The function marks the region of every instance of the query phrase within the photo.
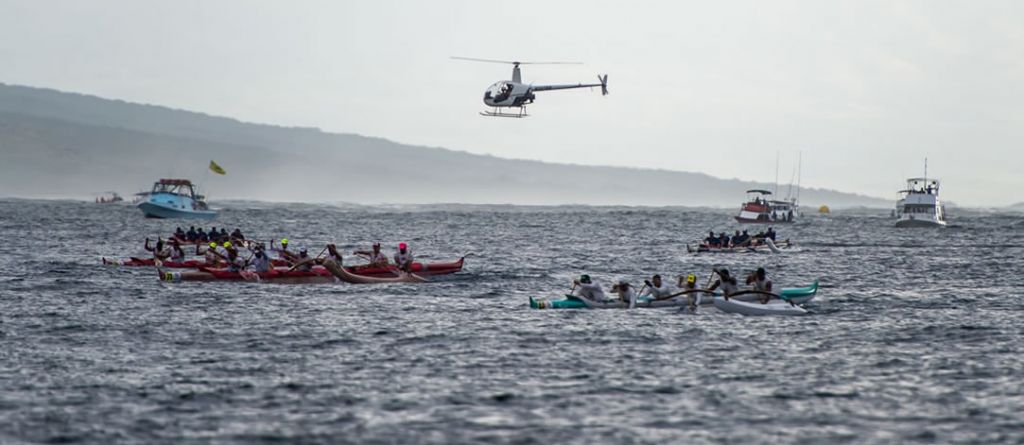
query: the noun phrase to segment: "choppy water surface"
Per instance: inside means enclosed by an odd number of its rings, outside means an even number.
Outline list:
[[[142,255],[141,239],[171,232],[176,222],[146,220],[132,207],[8,200],[0,208],[0,443],[265,443],[269,442],[372,443],[647,443],[983,443],[1024,441],[1024,327],[1024,226],[1019,215],[957,215],[945,230],[896,230],[884,215],[850,214],[814,219],[778,231],[799,246],[781,255],[687,255],[683,244],[712,228],[734,229],[727,212],[650,209],[531,209],[527,208],[353,209],[306,205],[231,204],[216,222],[260,238],[288,236],[316,252],[329,240],[351,249],[378,240],[388,244],[407,240],[422,259],[447,260],[471,252],[465,272],[419,285],[275,285],[251,283],[159,283],[154,270],[102,267],[98,258]],[[586,271],[605,284],[621,276],[637,282],[645,275],[695,273],[703,280],[715,263],[743,272],[764,265],[778,285],[805,285],[819,277],[825,286],[804,317],[747,318],[705,310],[691,317],[672,310],[597,311],[528,309],[527,296],[556,297],[569,288],[571,277]]]

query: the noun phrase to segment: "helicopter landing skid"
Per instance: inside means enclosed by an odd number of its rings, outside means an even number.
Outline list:
[[[506,113],[499,111],[496,107],[493,111],[481,111],[479,114],[483,116],[492,117],[518,118],[523,118],[530,116],[525,112],[525,108],[520,108],[519,113]]]

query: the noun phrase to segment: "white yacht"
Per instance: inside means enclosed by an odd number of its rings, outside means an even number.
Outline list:
[[[939,179],[921,178],[907,178],[907,188],[899,192],[901,197],[897,202],[894,213],[896,217],[896,227],[943,227],[947,225],[944,208],[939,199]]]

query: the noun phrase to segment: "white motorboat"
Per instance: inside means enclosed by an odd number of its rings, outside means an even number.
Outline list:
[[[901,196],[897,202],[894,214],[897,220],[895,224],[896,227],[942,227],[947,226],[945,210],[939,199],[940,180],[932,178],[927,178],[927,166],[925,177],[907,179],[907,187],[899,192]]]

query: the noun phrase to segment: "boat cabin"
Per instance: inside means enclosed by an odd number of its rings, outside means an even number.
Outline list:
[[[194,185],[188,179],[161,179],[154,184],[154,185],[150,195],[162,193],[175,195],[186,196],[194,199],[201,200],[202,196],[196,194]]]

